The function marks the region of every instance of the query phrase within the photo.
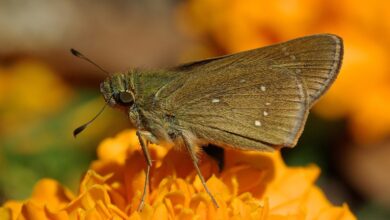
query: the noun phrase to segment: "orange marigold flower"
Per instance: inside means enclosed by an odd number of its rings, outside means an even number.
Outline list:
[[[136,210],[140,201],[145,175],[145,162],[134,131],[124,131],[115,137],[104,140],[98,148],[98,160],[94,161],[89,170],[82,179],[79,192],[75,195],[54,180],[45,179],[38,182],[31,197],[25,201],[7,201],[0,210],[0,219],[164,219],[317,219],[356,219],[347,206],[336,207],[329,203],[319,188],[313,184],[319,174],[319,169],[313,165],[307,167],[293,168],[287,167],[283,162],[279,152],[272,153],[246,152],[226,150],[226,165],[224,170],[219,174],[216,162],[203,155],[200,165],[203,175],[208,179],[207,183],[218,201],[220,208],[216,208],[206,193],[187,155],[182,152],[152,144],[150,148],[154,163],[145,207],[141,213]]]

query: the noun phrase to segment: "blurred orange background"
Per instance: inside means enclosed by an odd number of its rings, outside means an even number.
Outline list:
[[[342,1],[330,0],[277,0],[273,1],[257,0],[178,0],[86,1],[53,1],[44,0],[32,2],[19,1],[0,1],[0,200],[27,198],[35,182],[44,177],[51,177],[74,189],[91,161],[95,158],[95,146],[105,137],[111,136],[129,126],[125,114],[107,109],[97,121],[75,140],[71,130],[93,117],[104,103],[99,93],[99,83],[106,76],[92,66],[70,55],[69,48],[76,48],[110,72],[120,72],[132,67],[165,67],[179,63],[263,46],[314,33],[334,33],[344,38],[345,50],[343,65],[338,79],[326,95],[314,108],[298,146],[291,150],[283,150],[283,156],[288,165],[306,165],[312,163],[319,165],[322,171],[318,184],[333,203],[347,202],[360,219],[390,219],[390,175],[387,169],[390,165],[390,95],[390,2],[383,0]]]

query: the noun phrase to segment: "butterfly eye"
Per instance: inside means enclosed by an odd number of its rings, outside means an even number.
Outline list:
[[[123,105],[130,106],[134,103],[134,100],[132,94],[129,92],[122,92],[118,93],[115,99],[118,103]]]

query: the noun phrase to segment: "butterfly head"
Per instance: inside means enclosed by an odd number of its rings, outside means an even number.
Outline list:
[[[101,92],[103,95],[106,102],[112,107],[124,109],[129,109],[134,105],[135,101],[134,89],[130,86],[130,82],[129,78],[127,74],[123,74],[114,74],[108,77],[101,83],[100,88]]]

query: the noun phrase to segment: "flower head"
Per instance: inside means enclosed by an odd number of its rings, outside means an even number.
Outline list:
[[[151,154],[155,164],[152,169],[146,204],[141,213],[137,211],[144,185],[145,171],[146,164],[141,151],[134,131],[123,131],[115,137],[104,140],[98,148],[98,159],[92,163],[90,169],[81,180],[79,192],[74,194],[53,180],[45,179],[38,182],[31,197],[24,202],[10,201],[6,202],[0,210],[0,217],[16,219],[192,219],[196,218],[209,219],[355,219],[347,205],[336,207],[330,204],[321,191],[314,183],[319,174],[319,169],[313,165],[307,167],[291,168],[286,166],[282,160],[279,152],[269,153],[236,151],[227,149],[225,156],[226,165],[223,171],[219,173],[216,162],[204,154],[201,158],[200,167],[209,187],[219,203],[220,208],[216,208],[204,190],[199,178],[193,168],[188,156],[183,152],[165,148],[154,144],[150,146]]]

